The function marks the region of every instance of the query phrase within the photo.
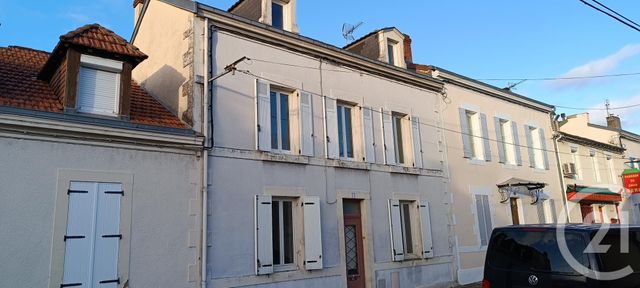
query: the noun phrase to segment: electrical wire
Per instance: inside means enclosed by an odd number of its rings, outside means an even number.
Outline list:
[[[622,15],[610,8],[596,0],[591,0],[594,2],[608,10],[613,13],[620,17],[621,17],[625,20],[632,23],[633,24],[638,27],[640,27],[640,24],[639,24],[628,18]]]
[[[593,5],[589,3],[584,0],[579,0],[579,1],[592,8],[604,14],[633,29],[639,32],[640,32],[640,27],[638,27],[624,20],[619,18],[616,16]],[[602,6],[616,14],[621,16],[621,15],[605,6],[596,1],[596,3],[597,3]],[[623,18],[627,19],[629,19],[623,16],[622,16]],[[631,21],[631,22],[635,24],[635,22]]]
[[[603,75],[581,76],[554,77],[530,78],[485,78],[473,79],[479,81],[517,81],[521,80],[532,81],[545,81],[568,80],[592,79],[599,78],[619,77],[632,76],[636,76],[640,75],[640,72],[632,72],[634,73],[629,73],[607,74]]]
[[[560,108],[575,110],[600,110],[604,111],[609,110],[616,110],[627,109],[636,107],[640,107],[640,104],[634,104],[632,105],[622,106],[618,107],[604,108],[584,108],[570,107],[566,106],[554,105],[555,107]]]
[[[400,120],[414,122],[420,125],[432,128],[440,129],[448,132],[494,142],[501,145],[506,142],[499,140],[463,132],[457,130],[419,121],[412,119],[406,119],[404,118]],[[549,153],[557,153],[567,155],[574,155],[584,157],[590,157],[605,158],[608,156],[592,156],[588,153],[583,155],[574,153],[558,151],[547,149],[532,147],[522,144],[506,143],[515,147],[537,150]],[[303,90],[301,87],[293,87],[290,85],[265,77],[257,75],[248,70],[242,70],[238,69],[237,72],[282,86],[296,90]],[[327,99],[332,100],[340,100],[338,99],[304,90],[311,95],[319,97],[323,100]],[[392,113],[387,113],[369,108],[367,109],[382,116],[389,116],[393,117]],[[458,147],[445,146],[454,149],[461,149]],[[451,124],[450,122],[445,124]]]

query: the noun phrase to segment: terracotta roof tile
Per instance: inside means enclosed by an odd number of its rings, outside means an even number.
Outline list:
[[[147,55],[143,53],[136,47],[112,31],[97,24],[90,24],[77,28],[76,30],[68,32],[67,34],[60,36],[60,43],[67,43],[86,47],[133,57],[138,58],[146,59]]]
[[[63,105],[61,99],[55,95],[52,89],[47,82],[37,79],[37,75],[49,57],[49,53],[22,47],[12,46],[8,47],[0,47],[0,106],[5,106],[33,110],[63,113]],[[131,109],[130,118],[131,123],[184,129],[189,128],[154,98],[147,93],[136,83],[132,81]]]

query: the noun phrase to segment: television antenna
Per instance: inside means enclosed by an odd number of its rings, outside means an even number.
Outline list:
[[[342,31],[343,36],[348,44],[350,41],[354,41],[355,39],[353,36],[354,31],[362,25],[364,23],[361,21],[354,25],[346,23],[343,24]]]

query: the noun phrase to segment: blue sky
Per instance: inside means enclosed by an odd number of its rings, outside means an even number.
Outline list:
[[[640,33],[629,28],[575,0],[506,0],[478,1],[464,0],[378,1],[298,0],[298,22],[302,34],[340,47],[346,43],[341,34],[341,24],[363,21],[363,26],[354,33],[357,38],[377,28],[395,26],[413,38],[414,62],[439,66],[476,79],[499,78],[534,78],[568,76],[582,76],[640,72]],[[55,45],[59,35],[87,23],[100,23],[128,39],[133,28],[132,0],[106,0],[28,1],[0,0],[0,46],[17,45],[50,51]],[[516,92],[555,105],[582,108],[604,108],[604,99],[609,99],[613,107],[640,104],[640,76],[602,79],[562,81],[527,81],[518,86]],[[600,0],[636,22],[640,21],[640,0]],[[615,110],[623,119],[623,128],[640,134],[640,106],[631,109]],[[232,5],[236,0],[204,0],[200,2],[224,9]],[[592,122],[603,123],[605,115],[603,110],[589,110]],[[511,81],[486,81],[500,87],[507,86]],[[584,112],[584,110],[557,109],[568,114]]]

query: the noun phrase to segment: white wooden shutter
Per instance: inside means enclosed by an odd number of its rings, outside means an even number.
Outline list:
[[[473,154],[470,137],[471,133],[468,121],[467,120],[467,113],[466,109],[462,108],[459,108],[459,114],[460,120],[461,132],[463,147],[464,158],[472,158]]]
[[[390,225],[392,252],[393,261],[404,261],[404,248],[400,215],[400,207],[399,200],[389,199],[389,213]]]
[[[305,260],[304,264],[306,270],[315,270],[323,268],[322,255],[322,237],[321,230],[320,199],[316,196],[306,196],[303,198],[304,220],[304,230]]]
[[[363,110],[363,125],[364,141],[365,157],[365,161],[369,163],[375,163],[375,152],[374,133],[372,111],[370,107],[363,107],[362,112]]]
[[[395,153],[395,149],[393,127],[393,122],[392,124],[393,119],[390,111],[381,108],[382,115],[383,129],[384,146],[385,156],[385,160],[387,165],[396,165]]]
[[[434,258],[433,245],[433,240],[432,235],[430,213],[430,209],[428,201],[421,201],[419,207],[421,225],[422,239],[422,258]]]
[[[491,153],[490,141],[489,139],[488,126],[486,114],[482,113],[481,112],[480,116],[482,131],[483,143],[484,153],[484,157],[485,161],[491,161],[492,156]]]
[[[414,166],[418,168],[423,168],[422,142],[420,130],[420,125],[419,118],[415,116],[411,116],[412,128],[412,138],[413,142],[414,160]]]
[[[535,155],[533,145],[533,139],[531,131],[530,126],[526,125],[524,125],[525,133],[526,137],[528,154],[529,158],[529,166],[533,168],[537,167],[536,166]]]
[[[79,112],[113,115],[117,113],[120,85],[120,74],[112,72],[106,71],[80,66],[78,78],[77,103],[77,108]]]
[[[494,124],[496,132],[496,137],[497,145],[498,149],[499,163],[506,163],[506,159],[505,154],[506,152],[504,148],[505,143],[503,139],[504,138],[503,136],[505,132],[502,128],[501,119],[497,117],[494,117]]]
[[[511,121],[512,127],[513,143],[516,154],[516,162],[518,166],[522,166],[522,157],[520,144],[520,140],[518,130],[518,126],[516,122],[515,121]]]
[[[124,192],[121,184],[100,183],[98,187],[97,204],[97,212],[95,238],[94,280],[93,287],[118,287],[119,279],[117,267],[118,262],[119,246],[122,236],[120,229],[120,211],[121,199]]]
[[[314,156],[313,129],[313,120],[312,99],[311,94],[307,92],[301,91],[299,92],[300,112],[300,132],[301,154],[307,156]]]
[[[92,286],[92,272],[94,232],[95,208],[97,186],[95,183],[83,182],[71,182],[68,194],[68,203],[67,226],[66,235],[64,236],[65,248],[65,252],[63,268],[63,281],[61,284],[73,285],[71,284],[79,284],[83,287],[88,287]]]
[[[335,159],[339,159],[339,147],[337,113],[337,102],[335,99],[325,98],[325,112],[326,122],[327,140],[326,138],[328,158]]]
[[[255,222],[256,230],[255,239],[256,245],[255,250],[256,256],[256,275],[273,274],[273,250],[272,227],[272,197],[269,195],[257,195],[255,198]]]
[[[258,150],[265,151],[271,151],[271,132],[270,97],[270,84],[262,80],[258,79],[256,83],[256,100],[257,106],[256,110],[257,114],[257,144]]]
[[[543,156],[543,163],[544,169],[548,170],[550,169],[546,142],[545,132],[543,128],[538,128],[540,139],[540,146],[542,151],[541,152]]]

